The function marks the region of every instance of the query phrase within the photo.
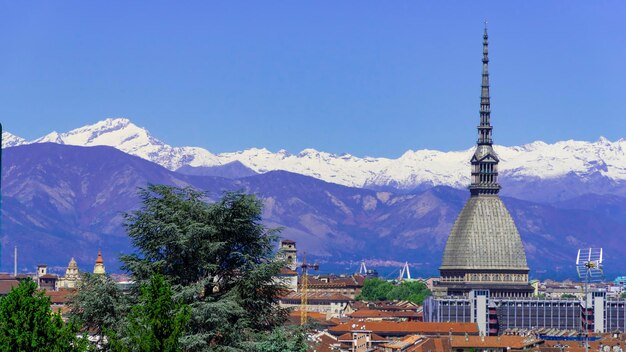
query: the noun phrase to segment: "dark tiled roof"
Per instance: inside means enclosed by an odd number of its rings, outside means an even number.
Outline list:
[[[58,275],[54,274],[46,274],[38,277],[41,279],[58,279]]]
[[[76,294],[76,290],[61,290],[57,291],[45,291],[45,295],[49,297],[52,304],[63,304],[67,303],[72,296]]]

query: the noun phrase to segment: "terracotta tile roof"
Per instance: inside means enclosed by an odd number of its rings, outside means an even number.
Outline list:
[[[339,341],[343,341],[343,342],[347,341],[351,341],[353,340],[353,336],[351,332],[350,332],[343,334],[336,339]],[[384,338],[381,336],[374,333],[371,333],[370,338],[371,336],[371,341],[381,342],[384,341],[388,341],[388,339]]]
[[[476,323],[441,323],[419,322],[397,322],[383,321],[377,322],[367,321],[363,322],[355,321],[351,321],[328,329],[334,335],[339,335],[356,329],[363,330],[369,330],[382,336],[391,336],[389,335],[399,336],[411,334],[433,335],[440,334],[447,334],[451,332],[453,335],[466,334],[478,335],[478,328]]]
[[[436,339],[431,339],[433,342],[435,351],[449,351],[451,348],[449,339],[439,338],[434,338]]]
[[[13,287],[15,287],[19,285],[19,281],[17,280],[0,280],[0,295],[5,295],[9,293]]]
[[[352,333],[347,333],[343,334],[336,338],[338,339],[336,340],[343,341],[353,340],[353,336]]]
[[[340,344],[333,336],[323,332],[324,333],[317,334],[312,336],[312,342],[309,342],[309,346],[307,352],[330,352],[337,351],[331,346]]]
[[[512,349],[522,349],[537,344],[543,343],[543,340],[532,338],[534,337],[511,335],[503,335],[499,336],[482,336],[453,337],[450,345],[454,348],[505,348],[509,347]]]
[[[416,344],[416,343],[425,339],[425,337],[420,335],[409,335],[399,340],[397,340],[386,343],[381,345],[381,347],[385,348],[396,349],[401,349]]]
[[[387,341],[389,340],[377,334],[373,333],[371,335],[371,341]]]
[[[76,294],[76,290],[61,290],[57,291],[44,291],[45,295],[49,297],[52,304],[64,304],[68,302],[72,296]]]
[[[292,270],[291,269],[287,267],[284,267],[280,269],[280,275],[289,276],[294,276],[298,275],[296,271]]]
[[[328,322],[333,324],[334,325],[338,325],[342,324],[342,321],[340,319],[336,318],[331,318],[333,319],[329,319]]]

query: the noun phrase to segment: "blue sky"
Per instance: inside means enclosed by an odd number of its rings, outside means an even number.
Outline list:
[[[613,140],[626,136],[626,2],[620,1],[384,1],[200,1],[196,2],[136,1],[0,1],[0,120],[7,131],[31,139],[55,130],[64,131],[110,117],[127,117],[169,144],[201,146],[214,152],[233,151],[256,146],[297,152],[308,147],[336,153],[396,157],[408,149],[458,150],[470,147],[476,138],[480,85],[482,27],[485,17],[489,23],[494,140],[497,144],[516,145],[538,140],[550,142],[566,139],[595,140],[601,135]]]

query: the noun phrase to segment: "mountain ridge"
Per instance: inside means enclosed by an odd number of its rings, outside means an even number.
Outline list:
[[[149,131],[134,124],[127,118],[111,118],[63,133],[54,132],[32,141],[27,141],[7,133],[3,141],[3,147],[44,142],[84,146],[107,145],[161,165],[171,170],[176,170],[185,167],[211,167],[222,166],[236,161],[257,173],[263,173],[273,170],[285,170],[352,187],[383,189],[411,190],[443,185],[461,189],[469,185],[469,160],[474,148],[459,151],[409,150],[396,159],[372,157],[358,157],[348,154],[337,155],[309,148],[295,154],[282,150],[272,152],[264,148],[252,148],[241,151],[216,154],[199,147],[172,147],[152,136]],[[516,190],[515,183],[538,183],[557,188],[550,201],[576,196],[581,193],[570,194],[567,186],[554,181],[562,179],[580,189],[592,188],[597,192],[626,194],[626,142],[622,139],[612,142],[601,136],[597,142],[588,142],[569,140],[550,144],[538,141],[520,146],[507,147],[498,145],[494,147],[501,159],[500,168],[500,178],[505,186],[503,194],[524,198],[527,194]],[[529,199],[538,200],[539,196]]]
[[[194,176],[177,173],[157,164],[107,146],[83,147],[51,143],[41,144],[37,143],[8,148],[4,152],[5,172],[3,176],[2,249],[18,245],[20,254],[20,270],[32,270],[38,262],[45,262],[60,272],[71,256],[75,257],[83,271],[92,265],[98,248],[102,248],[108,268],[113,272],[119,267],[118,254],[132,251],[123,226],[123,214],[136,209],[140,205],[136,190],[150,183],[183,187],[190,186],[206,192],[208,201],[217,201],[225,191],[241,190],[258,196],[264,207],[262,216],[265,226],[283,228],[282,236],[298,241],[298,248],[320,262],[327,271],[344,271],[346,263],[357,263],[364,258],[377,265],[393,265],[407,260],[420,276],[436,275],[445,242],[453,223],[469,195],[469,191],[439,186],[420,191],[398,193],[343,186],[303,175],[280,170],[233,179],[213,176]],[[521,234],[533,276],[559,278],[575,276],[573,259],[578,248],[601,246],[606,248],[607,275],[621,272],[619,258],[626,256],[626,248],[619,234],[626,232],[626,197],[592,195],[585,206],[576,201],[551,204],[544,204],[502,196]],[[2,257],[2,268],[13,267],[11,254]]]

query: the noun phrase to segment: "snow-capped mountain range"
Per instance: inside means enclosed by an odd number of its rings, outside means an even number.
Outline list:
[[[263,148],[254,148],[236,152],[214,154],[200,147],[173,147],[153,137],[145,128],[141,128],[124,118],[111,118],[63,133],[54,132],[30,142],[7,132],[3,133],[2,148],[25,144],[49,142],[68,145],[87,146],[105,145],[159,164],[171,170],[176,170],[184,166],[211,167],[223,165],[236,161],[259,173],[275,170],[283,170],[314,177],[325,181],[353,187],[392,187],[400,189],[411,189],[423,185],[444,185],[459,188],[467,186],[469,182],[469,162],[474,147],[461,151],[444,152],[433,150],[409,150],[397,159],[369,157],[358,157],[347,154],[339,155],[308,149],[294,155],[284,150],[273,152]],[[602,137],[597,142],[590,142],[569,140],[548,144],[540,141],[520,146],[507,147],[498,145],[494,147],[501,159],[500,172],[503,177],[514,179],[528,178],[543,180],[572,175],[583,178],[594,175],[615,181],[626,181],[626,140],[612,142]]]

